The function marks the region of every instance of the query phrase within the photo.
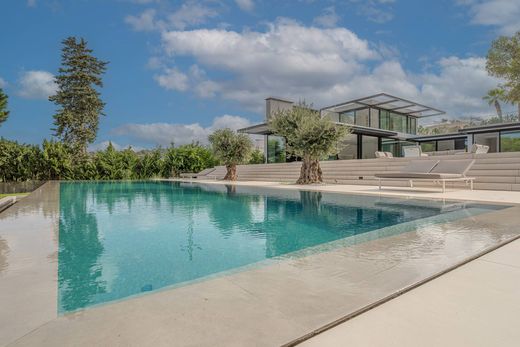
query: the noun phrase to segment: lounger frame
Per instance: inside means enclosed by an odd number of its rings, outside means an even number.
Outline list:
[[[462,176],[464,177],[451,178],[439,179],[417,178],[378,178],[379,182],[379,190],[383,189],[382,188],[382,179],[390,180],[407,181],[410,183],[410,187],[413,188],[413,181],[421,181],[432,182],[435,184],[441,184],[442,188],[442,193],[445,193],[446,189],[446,182],[457,182],[463,181],[466,185],[470,184],[470,189],[473,190],[475,177],[470,177]]]

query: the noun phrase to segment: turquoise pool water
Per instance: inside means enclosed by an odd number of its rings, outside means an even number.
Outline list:
[[[399,199],[290,190],[281,190],[219,185],[170,182],[72,182],[60,184],[60,206],[58,272],[58,311],[63,313],[194,280],[273,258],[287,256],[296,251],[361,234],[372,232],[385,227],[423,220],[430,223],[437,218],[461,218],[501,208],[496,206]]]

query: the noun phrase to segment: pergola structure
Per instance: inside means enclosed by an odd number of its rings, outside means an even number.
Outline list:
[[[339,113],[369,107],[374,107],[392,112],[394,112],[419,118],[435,116],[445,114],[444,111],[392,95],[384,93],[380,93],[374,95],[361,98],[326,107],[321,109],[321,112],[326,111]]]

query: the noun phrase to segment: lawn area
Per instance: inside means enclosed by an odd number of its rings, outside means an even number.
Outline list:
[[[9,194],[0,194],[0,198],[3,198],[9,196],[26,196],[30,193],[11,193]]]

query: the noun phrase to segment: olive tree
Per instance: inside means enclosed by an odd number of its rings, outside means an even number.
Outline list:
[[[499,78],[504,79],[505,97],[506,101],[510,102],[517,105],[519,114],[518,115],[520,120],[520,31],[510,37],[502,36],[493,41],[487,55],[486,68],[490,75]]]
[[[247,162],[251,154],[253,148],[253,144],[251,140],[247,135],[234,132],[233,130],[227,128],[217,130],[208,137],[211,144],[214,155],[218,159],[226,166],[227,172],[224,179],[233,181],[237,179],[236,166],[239,164]]]
[[[304,103],[300,103],[299,105],[287,110],[280,110],[273,115],[269,123],[269,127],[273,133],[286,139],[286,149],[289,154],[302,158],[302,164],[299,178],[296,184],[306,184],[319,183],[323,182],[322,176],[322,172],[319,161],[329,156],[338,154],[341,148],[342,139],[350,132],[350,128],[342,125],[337,125],[328,118],[320,116],[319,112]]]

